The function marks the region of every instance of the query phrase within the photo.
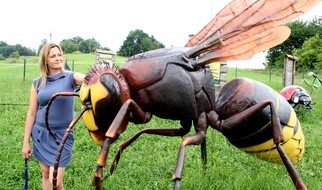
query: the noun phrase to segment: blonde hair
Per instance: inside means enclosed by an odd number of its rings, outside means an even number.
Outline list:
[[[41,86],[45,85],[47,76],[48,76],[49,72],[47,62],[48,57],[51,49],[57,47],[59,50],[62,56],[63,56],[63,52],[60,46],[56,44],[50,43],[46,43],[42,48],[39,53],[39,58],[40,74]],[[62,72],[65,72],[65,67],[64,69],[65,63],[63,63],[64,65],[61,69]]]

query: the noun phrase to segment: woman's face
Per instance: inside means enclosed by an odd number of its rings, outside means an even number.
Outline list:
[[[64,59],[59,49],[60,48],[54,47],[52,49],[51,47],[49,54],[47,58],[47,66],[48,64],[49,73],[54,72],[61,69],[64,65]]]

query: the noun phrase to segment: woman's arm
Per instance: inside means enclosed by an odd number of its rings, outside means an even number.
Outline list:
[[[23,142],[23,146],[22,150],[23,158],[26,159],[30,158],[32,153],[32,149],[30,145],[30,140],[32,128],[36,118],[36,115],[38,106],[38,102],[37,97],[38,95],[36,90],[33,84],[32,85],[30,91],[29,106],[26,118],[25,124],[25,128]]]
[[[74,79],[75,84],[78,86],[80,86],[82,83],[85,77],[85,74],[79,73],[80,72],[75,72],[73,77]]]

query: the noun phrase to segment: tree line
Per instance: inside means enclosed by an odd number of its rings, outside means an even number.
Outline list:
[[[297,20],[285,24],[292,30],[290,37],[285,41],[279,45],[268,50],[266,58],[265,67],[272,69],[281,69],[284,65],[284,56],[287,54],[295,56],[297,58],[296,69],[317,70],[322,69],[322,50],[321,46],[322,42],[322,17],[315,18],[311,21],[303,21]],[[146,34],[143,30],[138,29],[136,30],[130,31],[117,53],[119,55],[128,57],[139,53],[166,47],[162,43],[155,39],[153,35]],[[106,47],[101,47],[100,43],[93,38],[89,39],[83,39],[79,36],[69,39],[65,39],[60,42],[60,45],[65,53],[81,52],[82,53],[90,53],[97,49],[111,50]],[[40,49],[48,40],[43,40],[37,51],[24,47],[19,44],[15,45],[9,45],[2,41],[0,41],[0,59],[12,58],[16,58],[20,56],[33,56],[37,55]]]
[[[154,38],[154,36],[150,36],[141,30],[137,29],[138,30],[130,31],[127,37],[124,41],[117,54],[121,56],[131,56],[140,52],[147,51],[160,48],[164,48],[165,46]],[[68,39],[63,39],[59,44],[64,52],[65,53],[72,53],[76,52],[85,53],[91,53],[97,49],[110,50],[110,48],[101,46],[100,43],[93,38],[89,39],[84,39],[78,36]],[[14,45],[10,45],[3,41],[0,41],[0,61],[8,58],[19,58],[19,56],[37,56],[41,48],[44,44],[48,43],[47,39],[43,39],[37,50],[30,49],[19,44]]]

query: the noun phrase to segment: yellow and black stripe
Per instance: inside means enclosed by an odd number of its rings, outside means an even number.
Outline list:
[[[229,117],[243,111],[248,108],[264,100],[270,99],[274,103],[282,128],[284,139],[282,146],[291,161],[295,164],[301,159],[304,153],[304,146],[305,142],[304,137],[299,120],[298,120],[295,112],[289,103],[278,93],[271,88],[264,84],[250,79],[238,78],[231,81],[224,86],[219,95],[216,105],[216,111],[222,119],[229,119]],[[281,164],[283,164],[272,138],[272,134],[271,115],[269,106],[266,107],[237,126],[227,128],[227,130],[224,129],[223,133],[233,145],[249,154],[266,161]]]

